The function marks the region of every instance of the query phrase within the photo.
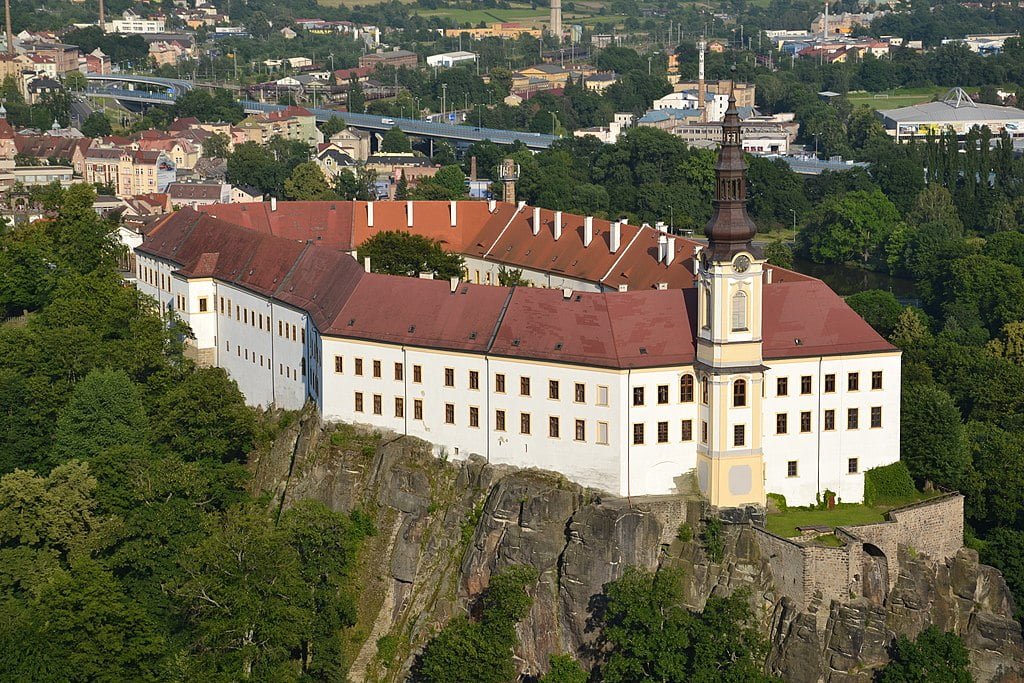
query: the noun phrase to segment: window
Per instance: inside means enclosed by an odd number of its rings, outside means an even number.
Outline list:
[[[708,330],[711,326],[712,312],[712,299],[710,289],[705,288],[704,293],[704,319],[702,327]]]
[[[599,385],[597,388],[597,405],[602,406],[608,406],[608,386]]]
[[[472,390],[479,390],[479,372],[472,369],[469,373],[469,388]]]
[[[667,420],[666,421],[658,422],[657,431],[657,439],[658,443],[667,443],[668,441],[669,429]]]
[[[857,391],[859,388],[859,373],[855,372],[850,372],[852,373],[848,373],[848,391]]]
[[[848,409],[847,422],[847,428],[851,430],[858,429],[859,425],[859,410],[855,408]]]
[[[741,425],[735,425],[733,429],[733,446],[738,447],[745,446],[745,425],[739,424]]]
[[[585,420],[581,419],[575,419],[575,432],[574,437],[576,441],[581,441],[581,442],[586,440],[586,435]]]
[[[402,381],[404,378],[404,365],[401,363],[394,363],[394,377],[395,381]]]
[[[506,431],[505,414],[505,410],[496,410],[495,417],[495,431]]]
[[[788,431],[788,415],[785,413],[780,413],[776,415],[776,434],[786,434]]]
[[[741,291],[737,291],[732,298],[732,331],[743,331],[747,330],[747,296],[745,292]]]
[[[788,396],[788,378],[782,377],[777,379],[777,396]]]
[[[382,415],[382,397],[378,394],[373,394],[373,415]]]
[[[637,423],[633,425],[633,445],[643,445],[645,436],[644,431],[645,425],[642,423]]]
[[[835,410],[830,409],[825,411],[824,416],[824,431],[831,431],[835,429]]]
[[[560,386],[558,380],[549,380],[548,385],[549,385],[548,390],[549,399],[555,400],[559,400],[559,394]]]
[[[199,308],[199,312],[208,312],[208,302],[207,298],[203,297],[198,300]]]
[[[694,398],[694,386],[693,375],[687,374],[680,377],[680,402],[685,403],[693,402]]]
[[[787,477],[798,477],[798,466],[797,461],[793,460],[787,462]]]
[[[870,420],[870,424],[871,428],[882,428],[882,409],[879,405],[874,407],[871,407]]]
[[[495,391],[498,393],[505,393],[505,374],[495,374]]]
[[[395,397],[394,402],[394,413],[396,418],[404,418],[404,398],[400,397]]]
[[[835,393],[836,374],[825,374],[825,380],[824,393]]]
[[[413,365],[413,383],[422,383],[422,367],[419,365]]]
[[[848,458],[848,474],[854,474],[858,473],[859,469],[859,465],[858,458]]]
[[[657,401],[659,405],[668,404],[669,400],[669,385],[659,385],[657,388]]]
[[[701,421],[701,439],[702,443],[707,444],[708,442],[708,425],[706,421]]]
[[[469,426],[475,428],[479,427],[479,407],[470,407],[469,412]]]
[[[382,370],[381,361],[377,360],[373,360],[373,378],[381,378],[382,374]]]
[[[709,386],[707,377],[701,377],[701,403],[705,405],[709,404]]]
[[[811,411],[803,411],[800,415],[800,429],[801,433],[807,433],[811,432]]]
[[[414,419],[419,420],[423,420],[423,401],[420,399],[414,399]]]
[[[359,358],[355,358],[355,373],[358,377],[363,375],[363,359]]]
[[[880,390],[883,388],[882,377],[882,371],[873,371],[871,381],[871,390]]]
[[[597,422],[597,443],[603,445],[608,445],[608,422]]]
[[[334,370],[337,375],[343,373],[343,357],[336,355],[334,358]]]
[[[445,406],[445,424],[455,424],[455,408],[454,404],[446,403]]]
[[[741,407],[746,406],[746,381],[741,379],[739,380],[735,380],[733,384],[733,403],[734,407]]]
[[[559,438],[560,434],[560,421],[559,417],[555,416],[549,416],[549,438]]]
[[[634,387],[633,392],[633,406],[640,406],[644,405],[645,400],[644,395],[644,387]]]
[[[362,392],[355,392],[355,399],[354,403],[356,412],[363,412],[364,407],[363,400],[363,396]]]
[[[444,387],[455,387],[454,374],[454,368],[444,368]]]
[[[693,437],[692,420],[688,419],[682,421],[681,426],[681,440],[685,442],[686,441],[691,441]]]
[[[812,393],[812,378],[809,374],[801,377],[801,395],[808,395]]]
[[[585,385],[582,383],[575,383],[574,388],[574,403],[585,403],[586,399],[585,390]]]
[[[530,377],[520,377],[520,395],[525,396],[530,396],[531,392],[530,381]]]
[[[520,418],[520,433],[526,435],[531,434],[531,417],[529,413],[521,413]]]

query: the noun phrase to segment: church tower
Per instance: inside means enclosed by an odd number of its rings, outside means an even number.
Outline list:
[[[765,503],[762,439],[762,398],[765,367],[762,363],[762,284],[764,261],[755,252],[751,244],[757,228],[746,211],[746,166],[741,141],[741,130],[735,97],[731,92],[723,126],[723,137],[716,167],[714,214],[705,229],[709,244],[698,255],[698,318],[696,365],[699,386],[701,429],[697,463],[698,482],[703,493],[714,506],[727,507]]]

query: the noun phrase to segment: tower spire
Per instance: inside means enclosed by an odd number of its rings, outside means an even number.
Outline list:
[[[709,240],[709,256],[715,260],[730,260],[738,251],[751,251],[751,241],[758,230],[746,210],[746,164],[742,147],[742,132],[733,84],[730,89],[728,106],[723,123],[723,133],[718,158],[715,166],[716,180],[713,216],[705,228],[705,233]]]

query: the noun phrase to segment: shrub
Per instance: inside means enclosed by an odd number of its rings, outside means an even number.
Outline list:
[[[869,505],[874,505],[889,502],[899,502],[914,498],[917,492],[906,465],[901,460],[887,465],[870,469],[865,472],[864,483],[864,502]]]
[[[692,540],[693,536],[693,530],[691,526],[687,521],[680,524],[677,533],[677,538],[684,543]]]
[[[721,535],[722,529],[721,521],[717,518],[711,518],[706,521],[702,536],[702,540],[709,558],[716,563],[722,562],[724,555],[724,542]]]
[[[767,493],[767,499],[773,503],[778,512],[782,513],[787,511],[788,507],[786,499],[784,495],[775,493]]]

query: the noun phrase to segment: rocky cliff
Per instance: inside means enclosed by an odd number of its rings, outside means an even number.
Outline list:
[[[747,526],[725,525],[723,561],[713,562],[697,540],[677,541],[678,524],[688,518],[696,525],[702,505],[686,500],[627,501],[585,490],[552,473],[488,465],[479,459],[450,463],[433,457],[427,444],[405,437],[363,435],[348,427],[321,429],[314,415],[304,413],[251,460],[253,490],[273,493],[274,504],[287,507],[297,500],[314,497],[338,512],[359,508],[376,518],[377,532],[361,553],[358,624],[348,633],[347,655],[351,681],[404,681],[418,651],[451,616],[468,607],[498,569],[522,563],[536,568],[540,577],[529,616],[519,624],[517,659],[524,674],[543,673],[550,653],[573,652],[584,662],[595,635],[588,625],[590,600],[629,566],[681,565],[686,571],[689,606],[700,610],[709,595],[747,587],[772,645],[768,668],[788,681],[869,681],[872,668],[884,664],[894,632],[915,634],[931,622],[960,634],[970,650],[977,681],[1012,680],[1024,671],[1024,646],[1006,586],[998,572],[979,563],[975,554],[965,550],[940,567],[908,557],[884,606],[858,601],[812,605],[800,613],[788,599],[777,597],[770,563]]]

